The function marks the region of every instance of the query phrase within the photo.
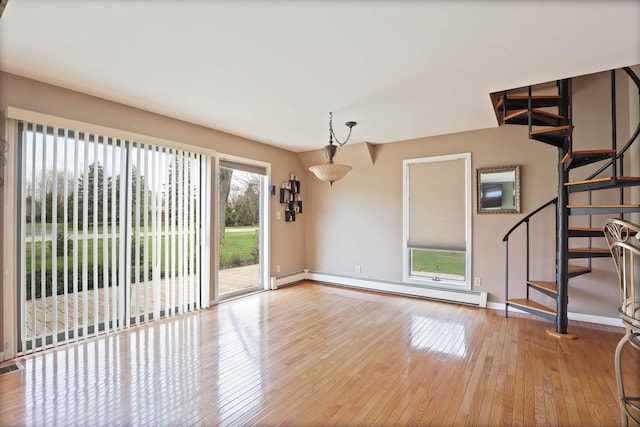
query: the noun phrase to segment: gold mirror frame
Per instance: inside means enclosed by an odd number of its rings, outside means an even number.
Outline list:
[[[488,213],[492,214],[501,213],[521,213],[520,192],[520,166],[505,166],[499,167],[477,168],[477,184],[476,188],[477,194],[477,213]]]

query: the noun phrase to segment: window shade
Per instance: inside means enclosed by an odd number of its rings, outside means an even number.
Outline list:
[[[242,163],[237,163],[232,161],[220,159],[219,163],[220,167],[223,167],[242,171],[262,175],[267,175],[266,167],[261,166]]]
[[[465,159],[455,159],[454,160],[408,164],[409,190],[409,216],[408,247],[413,248],[448,250],[465,250],[466,246],[465,229]]]

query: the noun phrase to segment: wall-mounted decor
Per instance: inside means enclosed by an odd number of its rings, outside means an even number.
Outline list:
[[[521,213],[520,200],[520,166],[505,166],[503,167],[497,167],[481,168],[477,169],[477,213]]]
[[[280,190],[280,203],[286,205],[285,210],[285,222],[292,222],[296,220],[296,215],[302,213],[302,201],[300,195],[300,182],[299,177],[290,172],[289,176],[289,180],[282,183]]]

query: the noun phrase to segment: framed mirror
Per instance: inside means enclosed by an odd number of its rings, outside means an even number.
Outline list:
[[[520,166],[505,166],[499,167],[481,168],[477,169],[477,213],[521,213],[520,200]]]

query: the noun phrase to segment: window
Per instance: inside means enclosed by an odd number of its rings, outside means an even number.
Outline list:
[[[411,283],[470,289],[471,228],[470,153],[459,154],[406,160],[403,163],[404,171],[404,249],[403,264],[404,280]]]
[[[192,310],[208,305],[208,235],[202,232],[209,220],[210,158],[203,154],[115,137],[25,121],[17,121],[20,176],[18,187],[19,256],[18,319],[19,352],[25,352]]]

